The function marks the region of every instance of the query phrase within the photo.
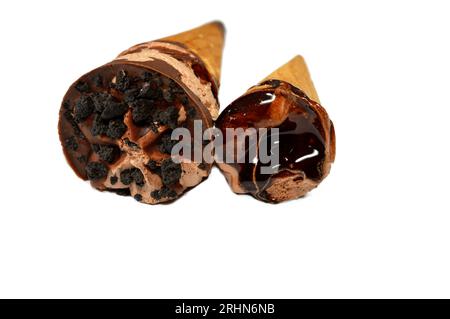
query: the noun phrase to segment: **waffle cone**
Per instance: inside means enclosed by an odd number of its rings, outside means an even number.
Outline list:
[[[214,78],[214,79],[218,85],[220,82],[220,73],[225,30],[224,25],[218,21],[214,21],[193,29],[174,35],[160,39],[160,41],[166,41],[170,42],[181,43],[198,56],[204,63],[208,71]]]
[[[309,72],[306,64],[302,56],[298,55],[292,59],[288,62],[273,72],[262,81],[264,81],[273,79],[280,80],[287,82],[291,84],[305,92],[309,98],[319,103],[320,103],[319,98],[313,83]]]

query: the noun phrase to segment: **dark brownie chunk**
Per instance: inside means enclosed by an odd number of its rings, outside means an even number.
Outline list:
[[[163,82],[161,76],[159,74],[155,74],[155,75],[151,80],[149,83],[150,87],[156,90],[157,89],[158,89],[162,86]]]
[[[133,178],[137,186],[143,186],[145,183],[144,177],[142,173],[139,168],[134,168],[132,174],[133,174]]]
[[[161,199],[160,192],[159,190],[155,190],[151,192],[150,195],[152,197],[156,200],[160,200]]]
[[[126,113],[128,109],[128,105],[124,103],[116,102],[111,100],[107,100],[105,104],[105,106],[101,114],[102,119],[108,120],[121,117]]]
[[[114,145],[110,145],[94,144],[93,147],[95,152],[99,155],[100,159],[109,163],[113,163],[120,153],[120,149],[118,147]]]
[[[75,137],[73,135],[65,140],[65,145],[69,150],[76,151],[78,148],[78,144]]]
[[[151,85],[156,82],[154,81],[152,81],[150,85],[147,85],[143,87],[140,91],[138,95],[139,98],[144,99],[157,99],[162,96],[162,94],[159,86],[157,85]]]
[[[94,117],[93,124],[91,129],[91,133],[95,136],[99,135],[106,134],[108,130],[108,123],[105,121],[101,119],[100,115],[97,115],[97,113]]]
[[[155,170],[157,167],[157,162],[153,160],[149,160],[147,164],[145,165],[151,170]]]
[[[173,190],[167,187],[163,187],[160,191],[160,193],[161,197],[172,198],[176,197],[177,195],[177,193]]]
[[[134,88],[133,89],[129,89],[124,92],[124,100],[126,103],[130,103],[135,101],[139,95],[140,89]]]
[[[126,125],[121,121],[123,120],[113,120],[109,122],[108,127],[106,133],[107,136],[111,138],[116,139],[120,138],[125,133],[127,129]]]
[[[143,201],[142,200],[142,195],[138,194],[135,194],[134,197],[134,199],[138,201],[139,202]]]
[[[77,123],[82,122],[92,114],[94,110],[94,104],[90,96],[82,95],[75,105],[74,110],[74,118]]]
[[[133,121],[138,124],[141,124],[147,122],[152,118],[153,106],[153,101],[149,100],[138,100],[133,104],[132,115]]]
[[[161,137],[159,142],[159,146],[158,146],[160,151],[167,154],[171,154],[172,149],[179,141],[171,139],[171,132],[165,132]]]
[[[181,174],[182,170],[181,169],[181,165],[172,161],[171,159],[167,159],[162,162],[161,167],[161,173],[162,181],[164,185],[171,185],[179,181]]]
[[[177,195],[177,193],[173,190],[169,188],[164,186],[159,190],[152,191],[150,195],[152,197],[156,200],[159,200],[163,198],[175,198]]]
[[[177,126],[179,113],[178,115],[178,109],[173,105],[168,107],[163,110],[160,110],[156,115],[156,116],[155,120],[160,123],[160,124],[169,126],[170,128],[175,129]]]
[[[94,104],[95,108],[95,112],[100,113],[102,113],[105,108],[105,107],[108,102],[109,101],[114,99],[110,94],[101,92],[103,93],[94,93],[92,97]]]
[[[130,185],[133,181],[139,186],[143,186],[145,183],[144,177],[141,171],[137,168],[130,168],[132,169],[127,169],[123,170],[120,174],[120,179],[122,183],[126,185]]]
[[[80,92],[83,93],[85,93],[89,91],[89,86],[86,82],[82,81],[78,81],[75,86],[75,89]]]
[[[116,76],[116,83],[112,86],[117,90],[123,92],[130,88],[131,83],[131,79],[130,78],[124,70],[120,70]]]
[[[166,89],[164,89],[162,93],[162,95],[165,101],[169,102],[167,103],[172,103],[174,100],[174,96],[171,91],[172,90]]]
[[[111,176],[110,179],[110,183],[113,185],[117,183],[118,179],[118,177],[116,176]]]
[[[91,180],[96,180],[104,178],[107,174],[108,170],[106,166],[102,163],[98,162],[89,162],[86,167],[86,169],[87,177]]]
[[[154,173],[160,176],[161,176],[161,167],[157,165],[157,162],[153,160],[149,160],[145,167],[147,167]]]
[[[133,173],[132,169],[124,169],[120,174],[120,181],[125,185],[130,185],[133,181]]]

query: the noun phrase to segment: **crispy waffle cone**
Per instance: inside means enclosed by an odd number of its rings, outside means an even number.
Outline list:
[[[200,57],[209,72],[214,78],[214,79],[218,85],[220,82],[220,73],[225,30],[224,25],[218,21],[214,21],[188,31],[160,39],[160,41],[164,41],[180,43],[184,45],[195,54]]]
[[[273,72],[262,81],[264,81],[273,79],[280,80],[287,82],[295,86],[305,92],[309,98],[320,104],[320,101],[309,72],[306,64],[302,56],[298,55],[292,59],[288,62]]]

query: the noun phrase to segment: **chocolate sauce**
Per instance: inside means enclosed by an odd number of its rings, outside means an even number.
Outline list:
[[[325,156],[325,130],[317,114],[310,106],[310,101],[304,93],[288,84],[277,80],[263,83],[258,87],[250,88],[249,93],[237,99],[223,111],[216,122],[216,126],[226,135],[226,128],[279,128],[279,143],[272,147],[278,147],[279,157],[279,163],[278,172],[273,174],[263,174],[261,168],[270,165],[262,162],[258,153],[257,158],[253,159],[246,158],[245,163],[227,163],[237,171],[241,187],[246,191],[267,200],[264,190],[269,187],[273,178],[290,175],[297,175],[299,179],[307,178],[319,182],[323,177],[323,168]],[[250,146],[247,139],[245,147],[248,154]],[[270,148],[270,141],[268,145],[270,151],[276,151]],[[272,131],[268,130],[269,137]],[[257,136],[260,142],[261,136]]]

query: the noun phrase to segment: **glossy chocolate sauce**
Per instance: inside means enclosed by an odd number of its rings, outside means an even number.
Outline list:
[[[266,163],[262,163],[259,157],[253,160],[246,158],[246,163],[227,163],[237,171],[240,185],[244,190],[263,200],[271,201],[265,193],[265,189],[270,187],[272,179],[278,177],[295,175],[298,180],[307,179],[318,182],[323,178],[323,168],[325,156],[325,130],[317,114],[310,106],[311,102],[303,92],[287,83],[279,81],[269,81],[250,89],[248,93],[237,99],[222,112],[215,125],[225,134],[227,128],[279,128],[279,143],[272,147],[278,147],[279,157],[278,173],[272,174],[261,174],[261,167],[270,165]],[[247,152],[250,146],[248,139],[245,145]],[[262,136],[257,136],[259,141]]]

